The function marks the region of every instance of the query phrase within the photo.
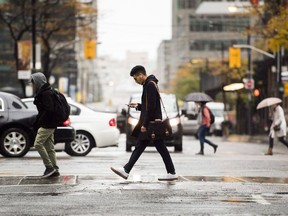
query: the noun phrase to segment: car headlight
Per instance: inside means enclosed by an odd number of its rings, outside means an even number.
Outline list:
[[[177,126],[180,122],[180,118],[172,118],[170,119],[169,119],[171,127],[173,127]]]
[[[131,126],[136,126],[139,120],[131,117],[129,117],[128,120],[128,124],[133,125]]]

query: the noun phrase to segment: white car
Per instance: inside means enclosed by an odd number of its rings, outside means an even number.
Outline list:
[[[82,104],[76,102],[69,98],[66,98],[71,108],[69,117],[71,122],[71,126],[75,129],[76,133],[75,139],[73,142],[65,144],[65,152],[72,156],[85,156],[91,151],[93,147],[100,147],[118,146],[119,139],[120,133],[116,123],[116,114],[111,113],[99,112],[94,111],[87,107]],[[33,104],[34,98],[25,98],[21,100],[31,109],[36,109],[36,106]]]

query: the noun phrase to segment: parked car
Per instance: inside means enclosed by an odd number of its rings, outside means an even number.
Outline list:
[[[0,92],[0,152],[3,156],[10,157],[23,157],[29,150],[34,144],[34,140],[36,135],[35,131],[33,129],[33,124],[36,118],[37,111],[28,109],[26,105],[22,102],[20,98],[15,95],[8,93]],[[70,120],[64,122],[58,126],[54,133],[55,143],[69,143],[73,141],[75,137],[75,132],[74,128],[70,126]]]
[[[112,113],[100,112],[96,112],[84,105],[74,101],[70,98],[66,98],[68,103],[70,106],[70,112],[71,126],[75,128],[76,132],[75,140],[70,143],[65,143],[65,152],[72,156],[85,156],[95,147],[100,147],[118,146],[120,133],[117,127],[116,118],[116,114]],[[37,109],[33,103],[34,98],[26,98],[21,100],[31,109]]]
[[[182,125],[180,120],[180,116],[179,109],[176,97],[174,94],[167,94],[161,93],[161,97],[165,106],[172,128],[172,133],[173,133],[170,139],[164,141],[167,147],[168,146],[174,146],[175,151],[182,151],[182,140],[183,136]],[[123,113],[126,117],[126,126],[125,130],[126,136],[126,151],[131,151],[133,146],[135,146],[137,140],[133,137],[131,137],[131,134],[138,121],[140,117],[140,111],[137,111],[133,108],[128,108],[126,112],[124,111]],[[141,101],[141,94],[135,94],[131,96],[129,104],[130,103],[140,103]],[[162,117],[165,118],[165,113],[163,109],[163,106],[161,104],[162,110]],[[153,145],[152,141],[149,145],[151,146]]]

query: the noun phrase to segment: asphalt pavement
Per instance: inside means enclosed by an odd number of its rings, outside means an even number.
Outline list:
[[[288,149],[280,143],[275,144],[273,156],[265,156],[264,154],[268,147],[265,137],[256,140],[232,137],[228,140],[220,137],[206,137],[220,146],[215,155],[211,146],[205,145],[205,156],[195,155],[199,150],[199,141],[191,136],[185,136],[183,142],[183,153],[175,153],[173,148],[168,147],[175,165],[179,180],[172,182],[158,182],[158,177],[166,173],[161,157],[153,147],[148,147],[131,172],[127,181],[117,176],[110,170],[110,166],[117,166],[124,165],[131,153],[125,151],[125,136],[121,135],[119,148],[115,147],[100,149],[94,149],[87,157],[72,157],[63,152],[57,154],[61,174],[60,178],[43,179],[39,177],[44,170],[37,152],[30,151],[24,158],[6,158],[0,157],[0,215],[288,215]]]

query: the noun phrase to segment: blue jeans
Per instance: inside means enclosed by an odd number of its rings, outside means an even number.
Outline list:
[[[213,144],[210,140],[208,140],[205,138],[207,130],[208,130],[210,129],[205,126],[206,125],[201,125],[198,131],[198,136],[200,143],[200,148],[201,146],[200,152],[202,152],[203,154],[204,150],[204,144],[205,142],[214,148],[218,145]]]

